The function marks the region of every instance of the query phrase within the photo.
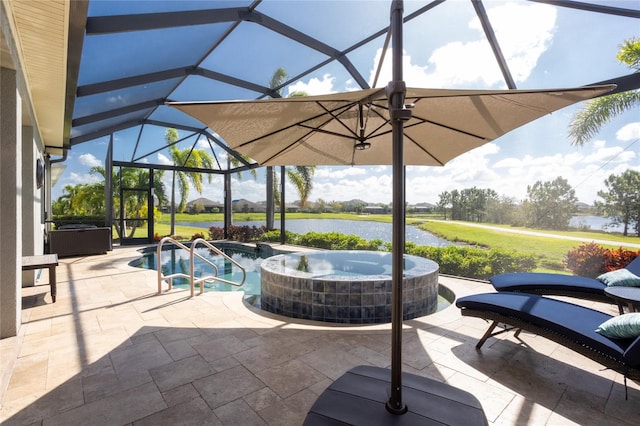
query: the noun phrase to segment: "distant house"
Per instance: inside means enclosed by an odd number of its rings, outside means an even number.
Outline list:
[[[593,206],[590,205],[583,202],[577,202],[576,205],[578,212],[582,213],[589,212],[593,210]]]
[[[224,212],[224,204],[222,203],[213,201],[204,197],[200,197],[187,203],[186,207],[186,211],[192,211],[193,206],[200,205],[204,208],[204,212],[208,213],[215,212]]]
[[[267,208],[263,205],[244,199],[232,200],[232,211],[235,213],[265,213]]]
[[[296,213],[300,211],[300,207],[298,205],[294,204],[286,203],[285,206],[285,212],[288,213]],[[280,205],[277,205],[275,208],[275,212],[280,212]]]
[[[421,203],[418,203],[414,205],[411,205],[407,206],[407,211],[414,213],[433,213],[435,210],[435,206],[432,204],[425,202]]]
[[[385,206],[371,205],[367,205],[363,210],[364,213],[373,214],[383,214],[387,213],[389,209]]]

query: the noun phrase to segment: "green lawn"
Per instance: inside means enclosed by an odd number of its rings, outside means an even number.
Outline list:
[[[534,255],[539,259],[540,271],[547,270],[557,270],[562,269],[562,263],[567,252],[583,243],[579,241],[557,239],[540,236],[531,236],[508,232],[509,229],[513,229],[554,234],[598,240],[606,240],[619,241],[620,245],[610,246],[604,246],[613,249],[621,247],[625,247],[624,243],[640,243],[640,238],[634,237],[625,237],[614,234],[607,234],[599,232],[572,231],[544,231],[518,227],[501,226],[505,231],[486,229],[469,226],[463,222],[455,221],[429,221],[421,224],[420,228],[450,241],[457,241],[489,248],[494,248]],[[494,224],[486,224],[495,228]],[[638,250],[634,248],[626,247],[632,250]]]

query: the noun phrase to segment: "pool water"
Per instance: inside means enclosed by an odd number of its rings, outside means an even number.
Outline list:
[[[229,245],[223,244],[215,245],[245,269],[246,273],[245,283],[241,286],[235,286],[228,284],[216,282],[210,283],[205,282],[205,290],[214,291],[244,291],[246,295],[260,295],[260,278],[259,269],[262,261],[273,254],[237,244]],[[166,246],[162,252],[161,266],[163,275],[169,275],[175,273],[189,274],[189,252],[173,246]],[[218,269],[220,277],[230,281],[241,282],[242,278],[242,273],[240,269],[221,256],[217,255],[204,246],[194,250],[199,254],[215,264]],[[155,246],[143,251],[143,256],[134,266],[148,269],[157,270],[158,261]],[[210,265],[195,257],[194,265],[196,277],[213,275],[213,270]],[[189,283],[186,278],[173,278],[173,287],[189,289]]]

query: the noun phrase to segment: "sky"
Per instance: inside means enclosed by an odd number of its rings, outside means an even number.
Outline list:
[[[579,201],[590,204],[599,199],[597,192],[605,189],[603,182],[611,174],[619,174],[630,169],[640,171],[640,109],[631,110],[611,120],[592,141],[581,147],[572,146],[567,136],[569,123],[582,103],[553,113],[454,159],[442,167],[408,166],[406,170],[406,201],[411,204],[426,202],[436,204],[442,192],[474,187],[494,189],[498,194],[520,201],[526,198],[528,186],[562,177],[573,187]],[[640,37],[640,24],[637,19],[614,17],[522,1],[484,1],[485,6],[505,58],[518,88],[556,88],[580,86],[632,73],[630,69],[616,60],[616,52],[625,39]],[[435,9],[426,18],[405,23],[403,57],[404,79],[409,87],[505,89],[505,83],[470,2],[452,0],[442,12]],[[390,203],[392,196],[392,170],[390,166],[364,167],[332,167],[317,167],[309,200],[340,201],[360,199],[370,203]],[[319,25],[330,7],[318,8],[318,2],[299,2],[295,8],[285,1],[266,1],[261,11],[294,27],[303,28],[322,41],[339,45],[338,32],[346,40],[358,28],[337,16],[334,29]],[[61,195],[64,186],[96,181],[97,177],[89,174],[89,167],[104,165],[106,143],[104,139],[78,145],[69,152],[65,171],[52,191],[54,199]],[[295,91],[303,91],[310,95],[331,93],[360,89],[347,73],[335,63],[286,87],[283,92],[284,97]],[[248,172],[232,177],[233,199],[265,200],[264,169],[260,169],[255,180]],[[350,59],[372,85],[383,49],[380,39],[350,55]],[[388,2],[340,2],[346,9],[357,7],[362,9],[362,26],[376,30],[384,25],[379,16],[381,7],[388,15]],[[211,184],[206,184],[202,194],[191,191],[190,200],[201,196],[222,202],[222,177],[216,176]],[[275,68],[259,46],[247,48],[252,61],[264,61],[263,80],[268,78]],[[391,80],[390,51],[386,55],[376,86],[381,87]],[[640,0],[606,2],[618,7],[640,10]],[[242,54],[237,63],[225,61],[220,70],[229,73],[242,66]],[[150,162],[171,164],[167,154],[159,151]],[[405,15],[421,5],[426,2],[405,2]],[[286,188],[287,202],[297,199],[295,191],[289,183]],[[116,134],[116,141],[137,134],[133,131]],[[286,65],[291,75],[296,73],[295,64]],[[225,154],[218,154],[219,162],[226,163]],[[200,140],[201,148],[208,149],[209,145]],[[257,36],[247,31],[247,37]],[[120,159],[116,148],[115,159]]]

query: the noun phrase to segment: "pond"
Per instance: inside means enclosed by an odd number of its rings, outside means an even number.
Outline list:
[[[297,219],[286,221],[285,230],[300,234],[304,234],[310,232],[317,232],[321,233],[336,232],[349,235],[356,235],[366,240],[380,239],[385,242],[391,242],[392,238],[392,224],[372,221],[357,221],[341,219]],[[406,226],[405,233],[405,238],[407,242],[412,242],[418,245],[424,245],[436,247],[441,247],[455,245],[451,242],[440,238],[415,226]],[[212,226],[223,227],[224,222],[176,222],[176,225],[182,226],[201,227],[207,229]],[[234,225],[243,226],[264,226],[264,221],[249,221],[245,222],[234,222]],[[280,222],[276,220],[275,227],[280,229]]]
[[[623,225],[620,224],[615,226],[609,225],[611,221],[610,219],[605,217],[588,215],[582,216],[575,216],[570,219],[570,226],[576,228],[587,228],[593,230],[609,232],[615,232],[622,233],[624,229]],[[631,227],[629,227],[629,231],[633,231]]]

